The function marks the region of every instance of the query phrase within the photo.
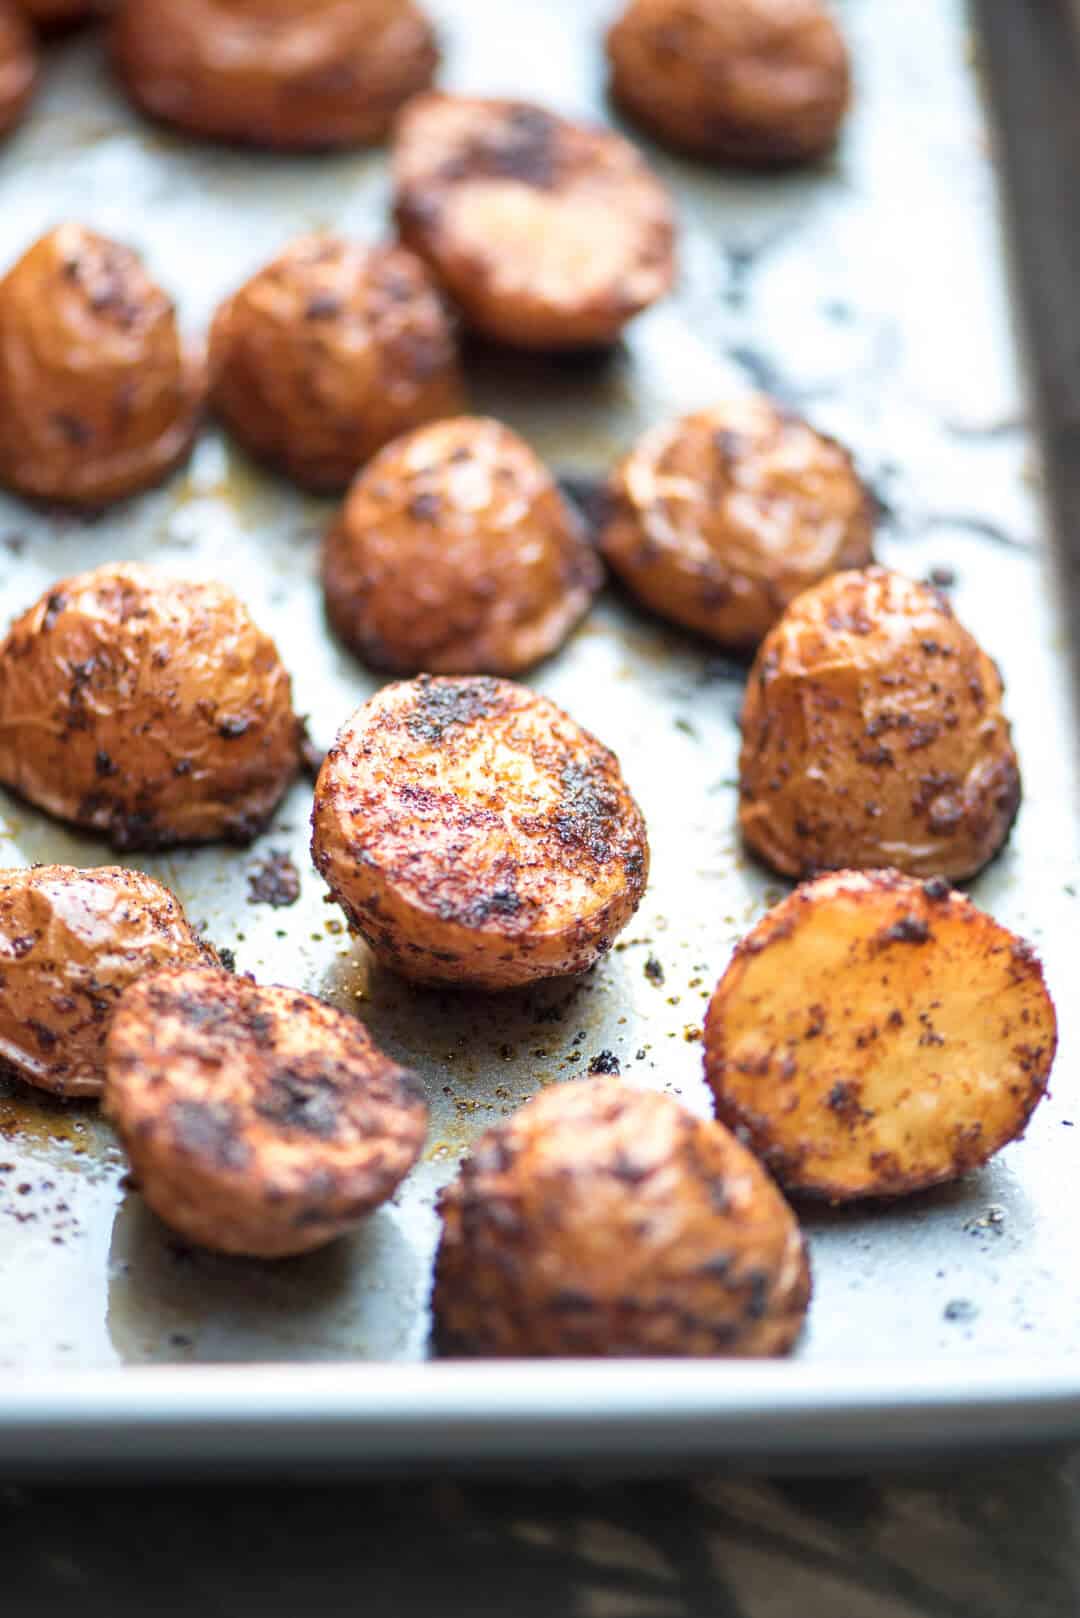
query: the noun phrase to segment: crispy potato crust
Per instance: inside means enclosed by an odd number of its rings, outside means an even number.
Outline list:
[[[573,124],[529,103],[428,94],[412,101],[397,124],[394,153],[397,222],[403,240],[429,262],[473,328],[498,340],[525,348],[558,349],[611,343],[628,320],[666,294],[674,280],[674,219],[669,195],[631,144],[610,131]]]
[[[872,561],[873,507],[846,449],[763,396],[747,396],[683,418],[649,432],[618,467],[610,482],[611,514],[600,540],[605,556],[633,592],[658,613],[736,649],[753,649],[795,596],[835,570],[862,567]]]
[[[283,149],[316,149],[365,144],[383,139],[402,103],[431,84],[439,62],[439,49],[429,20],[412,0],[121,0],[110,31],[115,71],[132,99],[145,114],[192,133],[229,141]]]
[[[804,885],[769,912],[739,946],[711,1001],[705,1030],[706,1072],[719,1112],[787,1188],[841,1202],[862,1197],[893,1197],[951,1180],[979,1166],[1023,1131],[1048,1082],[1057,1040],[1054,1008],[1033,950],[938,878],[923,884],[892,871],[839,872]]]
[[[312,850],[315,863],[351,922],[383,962],[410,979],[493,990],[584,971],[607,950],[637,908],[648,880],[648,846],[644,822],[612,754],[548,700],[507,681],[483,678],[454,680],[424,677],[384,688],[355,714],[328,754],[316,786]]]
[[[830,12],[817,0],[631,0],[607,36],[612,95],[629,116],[669,145],[702,157],[753,167],[783,166],[816,160],[833,148],[852,96],[850,64],[845,41]]]
[[[38,59],[33,37],[18,11],[5,0],[0,0],[0,135],[6,134],[20,122],[36,87],[38,72]]]
[[[39,240],[0,281],[0,481],[27,497],[76,506],[100,507],[160,482],[188,455],[197,429],[205,392],[205,368],[202,353],[183,349],[171,301],[148,276],[136,254],[77,224],[64,224]]]
[[[1003,687],[998,671],[939,593],[880,568],[837,574],[797,598],[762,644],[751,672],[743,711],[739,822],[750,849],[785,876],[805,876],[829,869],[891,866],[919,876],[971,877],[997,853],[1008,836],[1020,803],[1019,768],[1002,706]]]
[[[178,580],[137,564],[114,564],[59,582],[15,622],[0,649],[0,781],[58,818],[101,832],[119,849],[160,848],[182,843],[221,840],[248,842],[262,828],[300,767],[300,728],[291,706],[291,682],[272,641],[259,631],[238,599],[222,585]]]
[[[67,1097],[100,1095],[104,1079],[104,1043],[108,1022],[117,1000],[128,985],[167,965],[217,964],[216,952],[193,932],[175,895],[148,875],[122,868],[77,869],[60,865],[0,871],[0,1070],[38,1087]]]
[[[436,1263],[433,1303],[437,1345],[449,1354],[497,1356],[768,1356],[787,1353],[800,1333],[811,1293],[808,1257],[796,1220],[778,1190],[753,1158],[721,1125],[700,1121],[668,1097],[596,1080],[553,1087],[482,1137],[439,1203],[444,1228]]]
[[[211,399],[218,413],[249,452],[280,467],[300,484],[318,491],[344,490],[356,470],[396,435],[460,410],[465,397],[454,337],[443,301],[421,260],[400,247],[369,248],[325,234],[296,240],[222,305],[214,320],[210,341]]]
[[[418,1158],[426,1135],[427,1108],[418,1079],[378,1051],[361,1023],[308,995],[286,987],[263,987],[218,971],[162,971],[126,991],[109,1030],[104,1110],[116,1125],[146,1201],[159,1217],[195,1244],[227,1253],[272,1259],[309,1251],[339,1237],[390,1196]]]
[[[494,420],[460,418],[425,427],[389,445],[358,478],[327,537],[323,557],[323,577],[328,615],[341,638],[369,664],[398,673],[516,674],[554,652],[587,611],[604,573],[580,520],[529,446],[514,432]]]

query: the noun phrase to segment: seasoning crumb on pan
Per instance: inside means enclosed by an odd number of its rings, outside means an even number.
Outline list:
[[[890,866],[918,875],[968,879],[992,859],[1008,837],[1020,803],[1021,781],[1009,725],[1002,711],[1003,686],[999,671],[938,592],[881,568],[836,574],[797,598],[760,646],[748,681],[742,720],[739,825],[749,848],[780,873],[797,877],[828,869]]]
[[[614,132],[572,123],[532,103],[431,94],[415,98],[397,123],[393,160],[396,219],[403,241],[425,258],[456,302],[469,326],[495,340],[530,349],[571,349],[612,343],[629,320],[667,293],[674,281],[674,215],[668,193],[633,146]]]
[[[209,348],[212,404],[231,432],[252,453],[314,491],[335,492],[345,488],[356,471],[390,440],[419,425],[459,412],[465,400],[456,344],[445,304],[423,263],[413,253],[396,246],[369,247],[324,233],[296,239],[222,303],[213,321]]]
[[[583,617],[603,579],[603,571],[576,512],[567,504],[546,468],[519,435],[495,420],[463,417],[426,426],[388,445],[357,479],[325,542],[322,570],[328,616],[340,636],[366,663],[398,673],[517,674],[555,652]]]
[[[205,399],[205,367],[201,350],[183,345],[172,302],[150,277],[132,249],[69,222],[41,237],[0,280],[0,482],[26,497],[70,506],[100,507],[161,482],[190,452]]]
[[[276,909],[289,907],[297,902],[301,893],[300,876],[287,850],[273,850],[267,857],[257,862],[248,875],[248,904],[264,904]]]
[[[940,880],[921,883],[894,871],[839,872],[803,885],[772,909],[740,943],[709,1005],[705,1034],[705,1071],[721,1118],[740,1134],[787,1189],[841,1202],[868,1197],[893,1197],[952,1180],[986,1163],[1000,1148],[1021,1135],[1046,1089],[1057,1045],[1056,1016],[1037,957],[1025,943]]]
[[[124,988],[164,965],[216,964],[215,951],[194,933],[173,893],[146,874],[117,867],[82,870],[67,866],[42,865],[29,869],[0,870],[0,1071],[63,1096],[94,1096],[101,1092],[104,1076],[104,1043],[109,1018]]]
[[[617,468],[610,481],[610,513],[600,539],[604,556],[634,594],[659,614],[733,648],[753,649],[793,599],[833,571],[866,566],[872,559],[873,507],[847,450],[765,396],[749,394],[650,430]]]
[[[390,1196],[421,1154],[428,1110],[417,1078],[378,1051],[360,1022],[295,989],[268,987],[208,969],[158,972],[131,987],[123,996],[108,1035],[104,1112],[116,1125],[147,1204],[186,1240],[218,1251],[271,1259],[309,1251],[340,1236]]]
[[[315,150],[366,144],[384,139],[402,103],[431,84],[440,60],[432,24],[414,0],[308,0],[283,4],[278,0],[119,0],[111,25],[110,42],[114,71],[132,100],[146,115],[196,135],[283,150]]]
[[[815,161],[833,148],[851,100],[851,69],[845,40],[823,0],[630,0],[607,35],[612,96],[627,114],[663,142],[704,158],[751,167],[776,167]]]
[[[491,678],[451,679],[423,676],[386,687],[356,712],[329,753],[315,790],[312,850],[315,863],[350,922],[384,963],[408,978],[493,990],[585,971],[605,953],[639,906],[650,863],[645,825],[613,755],[551,702],[511,682]]]
[[[553,1086],[482,1137],[441,1199],[442,1236],[436,1261],[433,1301],[436,1346],[445,1354],[493,1356],[766,1356],[787,1353],[799,1335],[809,1301],[810,1275],[806,1250],[795,1218],[767,1174],[722,1126],[699,1120],[665,1096],[598,1079]]]
[[[6,0],[0,2],[0,135],[6,134],[21,121],[35,90],[38,74],[38,54],[33,37],[18,8]]]
[[[299,769],[299,727],[291,706],[291,682],[272,641],[255,626],[242,603],[221,584],[176,579],[142,564],[116,563],[58,582],[15,622],[0,648],[0,782],[56,817],[99,832],[119,849],[158,848],[209,841],[249,842],[262,829]]]

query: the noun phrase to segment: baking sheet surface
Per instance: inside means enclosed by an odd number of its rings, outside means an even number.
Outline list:
[[[1010,332],[995,193],[964,10],[957,0],[908,0],[851,0],[840,8],[856,49],[859,105],[836,163],[810,175],[746,180],[652,153],[679,198],[683,274],[679,295],[638,321],[609,361],[473,358],[474,405],[520,428],[559,473],[589,483],[649,424],[748,385],[765,386],[851,445],[883,505],[882,559],[914,575],[949,581],[957,611],[1002,665],[1025,776],[1026,801],[1009,850],[972,888],[975,900],[1038,944],[1060,1006],[1062,1045],[1052,1091],[1024,1141],[963,1185],[870,1213],[806,1211],[817,1282],[809,1330],[786,1374],[806,1392],[853,1361],[880,1387],[883,1367],[920,1365],[955,1386],[960,1366],[977,1360],[979,1378],[1062,1363],[1080,1347],[1080,1301],[1071,1236],[1080,1117],[1074,953],[1080,889],[1072,743],[1064,648],[1038,502],[1038,475]],[[649,895],[615,953],[587,979],[492,1000],[413,990],[374,968],[347,936],[307,858],[310,784],[297,786],[256,848],[140,857],[247,972],[310,989],[361,1015],[382,1045],[423,1072],[432,1104],[431,1140],[419,1170],[358,1235],[308,1259],[261,1267],[193,1252],[161,1227],[122,1183],[122,1156],[91,1107],[60,1105],[13,1085],[0,1089],[0,1366],[22,1372],[198,1362],[422,1359],[436,1192],[475,1135],[545,1084],[583,1074],[602,1051],[616,1054],[626,1083],[664,1088],[705,1113],[699,1033],[707,999],[736,941],[781,889],[740,854],[734,831],[739,671],[722,657],[609,595],[570,646],[531,680],[616,749],[648,818],[655,856]],[[385,226],[388,191],[383,153],[289,160],[195,146],[139,124],[111,87],[92,36],[51,50],[45,90],[27,126],[0,157],[0,247],[7,262],[52,223],[72,216],[139,246],[193,331],[204,328],[217,300],[297,232],[330,225],[375,240]],[[267,477],[210,429],[186,472],[160,491],[91,523],[41,516],[0,498],[0,619],[5,623],[57,577],[113,559],[141,557],[188,576],[215,576],[234,586],[278,641],[321,747],[376,683],[327,636],[317,584],[318,538],[331,508]],[[447,87],[523,93],[572,112],[605,116],[598,40],[607,0],[442,0]],[[111,852],[0,796],[0,861],[109,863]],[[249,879],[261,860],[283,850],[302,874],[301,900],[287,909],[251,903]],[[729,1397],[744,1368],[716,1366],[717,1386]]]

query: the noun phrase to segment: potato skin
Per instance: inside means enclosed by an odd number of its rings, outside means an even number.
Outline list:
[[[413,0],[121,0],[110,30],[113,67],[132,100],[145,114],[191,133],[227,141],[288,150],[321,149],[369,144],[384,139],[401,104],[431,84],[441,56],[430,22]]]
[[[362,1024],[309,995],[284,987],[265,987],[221,972],[189,969],[163,971],[126,990],[109,1030],[104,1112],[116,1125],[147,1204],[167,1223],[193,1243],[225,1253],[272,1259],[307,1252],[343,1234],[390,1196],[418,1158],[426,1135],[427,1108],[418,1079],[377,1050]]]
[[[315,789],[312,850],[314,861],[350,922],[384,964],[412,980],[494,990],[585,971],[605,952],[636,910],[646,886],[649,856],[644,820],[622,777],[616,757],[548,700],[506,680],[421,678],[385,687],[355,713],[328,754]]]
[[[198,426],[206,387],[203,353],[183,348],[171,301],[149,277],[137,256],[128,248],[70,222],[41,237],[0,281],[0,482],[29,498],[82,507],[100,507],[159,483],[188,456]]]
[[[754,648],[795,596],[835,570],[863,567],[872,561],[873,506],[846,449],[766,397],[748,395],[651,430],[617,468],[610,482],[611,514],[600,539],[605,558],[633,592],[658,613],[737,650]]]
[[[337,633],[366,663],[398,673],[516,674],[553,653],[585,614],[604,574],[582,523],[535,454],[517,434],[496,421],[467,417],[436,423],[391,443],[356,480],[323,548],[323,580],[328,614]]]
[[[571,123],[529,103],[427,94],[410,103],[396,125],[393,159],[395,215],[402,240],[429,263],[472,327],[501,342],[532,349],[568,349],[612,343],[629,320],[668,292],[674,279],[674,217],[668,193],[632,145],[613,132]]]
[[[770,911],[739,946],[710,1003],[705,1030],[705,1073],[715,1095],[718,1115],[746,1141],[787,1189],[842,1202],[863,1197],[895,1197],[957,1178],[982,1164],[1022,1132],[1046,1088],[1057,1044],[1055,1011],[1032,949],[938,878],[922,884],[895,871],[836,872],[803,885]]]
[[[127,985],[165,966],[190,964],[217,965],[216,951],[194,933],[171,890],[143,873],[118,867],[84,870],[62,866],[38,866],[31,869],[0,869],[0,1071],[65,1097],[97,1096],[104,1082],[104,1045],[108,1019]]]
[[[433,1304],[437,1345],[448,1354],[494,1356],[764,1356],[786,1354],[799,1335],[810,1297],[810,1265],[796,1220],[773,1183],[752,1157],[722,1126],[698,1119],[667,1097],[601,1079],[552,1087],[482,1137],[439,1203],[444,1228],[436,1262]]]
[[[403,248],[370,248],[325,234],[297,239],[219,307],[210,336],[211,399],[218,414],[246,448],[315,492],[344,490],[356,470],[389,441],[411,428],[459,411],[465,397],[455,341],[444,302],[421,261]]]
[[[20,122],[36,88],[38,76],[38,58],[32,35],[18,11],[5,0],[0,0],[0,136],[7,134]]]
[[[102,833],[119,849],[155,848],[218,840],[248,842],[261,830],[300,767],[300,728],[291,706],[291,682],[272,641],[255,626],[241,602],[221,584],[181,581],[138,564],[111,564],[59,582],[15,622],[0,649],[0,782],[58,818]]]
[[[851,99],[851,67],[843,35],[821,0],[631,0],[606,37],[613,97],[630,117],[666,144],[694,155],[753,168],[781,167],[818,160],[834,146]]]
[[[752,851],[784,875],[800,877],[831,869],[891,866],[915,875],[968,879],[995,856],[1009,834],[1020,803],[1020,771],[1002,705],[1001,675],[939,593],[880,567],[835,575],[796,599],[760,647],[749,679],[742,719],[739,824]]]

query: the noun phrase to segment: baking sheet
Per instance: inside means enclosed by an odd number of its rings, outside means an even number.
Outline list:
[[[678,295],[640,319],[610,360],[471,357],[475,408],[505,417],[568,479],[595,479],[646,425],[748,385],[765,386],[851,445],[883,506],[882,559],[916,576],[949,579],[957,611],[1002,665],[1025,776],[1026,802],[1007,853],[972,886],[975,900],[1038,944],[1060,1007],[1062,1044],[1052,1088],[1025,1140],[964,1184],[871,1212],[804,1210],[817,1282],[808,1331],[795,1359],[781,1366],[524,1367],[484,1371],[427,1365],[427,1289],[436,1228],[432,1199],[474,1137],[544,1084],[583,1074],[601,1051],[615,1052],[626,1083],[663,1088],[706,1113],[699,1033],[707,999],[736,941],[781,889],[741,855],[734,830],[739,670],[717,653],[609,596],[568,648],[530,680],[616,749],[648,819],[655,858],[648,897],[614,954],[591,976],[493,1000],[411,989],[375,968],[346,934],[307,858],[310,785],[298,785],[254,850],[184,852],[133,860],[170,884],[242,971],[307,988],[362,1016],[382,1045],[424,1074],[432,1107],[431,1139],[419,1170],[357,1236],[307,1259],[262,1266],[195,1253],[158,1224],[122,1183],[123,1159],[95,1112],[6,1085],[0,1092],[0,1438],[9,1455],[87,1456],[121,1428],[133,1453],[330,1454],[409,1456],[515,1448],[625,1446],[632,1431],[653,1451],[688,1452],[691,1433],[730,1453],[853,1449],[915,1441],[1080,1432],[1080,1297],[1069,1239],[1080,1109],[1071,957],[1080,897],[1073,719],[1039,497],[1038,470],[1009,324],[995,192],[964,7],[955,0],[904,0],[850,0],[839,8],[855,48],[859,101],[839,158],[821,173],[760,179],[718,174],[652,151],[679,199],[683,275]],[[204,327],[217,300],[296,232],[329,225],[375,240],[385,221],[389,187],[382,153],[288,160],[194,145],[139,124],[112,89],[92,35],[51,50],[44,93],[28,125],[0,157],[0,243],[6,261],[60,218],[75,217],[139,246],[193,331]],[[115,558],[146,558],[183,575],[223,578],[277,638],[321,746],[376,683],[327,636],[317,584],[318,539],[330,509],[262,473],[211,430],[171,485],[94,523],[43,517],[0,499],[0,619],[5,622],[57,577]],[[446,86],[525,94],[572,113],[604,114],[599,38],[608,0],[447,0],[433,6],[447,43]],[[109,863],[111,852],[0,796],[0,861]],[[250,902],[249,879],[261,859],[283,850],[302,874],[301,900],[281,910]],[[365,1362],[318,1371],[187,1371],[253,1362]]]

